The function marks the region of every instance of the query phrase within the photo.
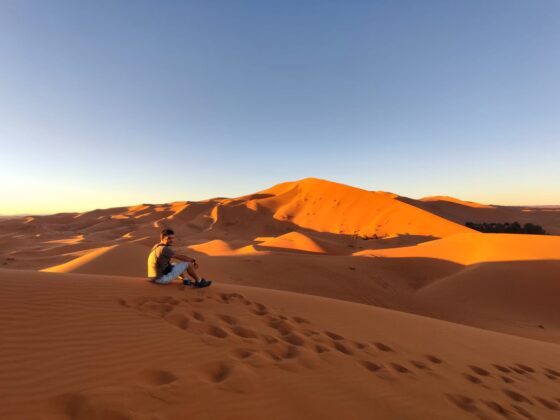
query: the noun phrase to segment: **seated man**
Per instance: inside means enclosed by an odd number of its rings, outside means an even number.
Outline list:
[[[170,247],[173,243],[174,237],[174,232],[170,229],[164,229],[161,233],[160,242],[153,247],[149,255],[148,262],[148,278],[152,281],[159,284],[167,284],[171,282],[176,278],[181,277],[184,285],[190,285],[191,281],[187,278],[183,278],[185,272],[193,278],[194,282],[194,287],[208,287],[212,282],[199,277],[195,270],[198,266],[195,259],[184,255],[175,254]],[[170,259],[174,258],[183,262],[175,264],[171,264]]]

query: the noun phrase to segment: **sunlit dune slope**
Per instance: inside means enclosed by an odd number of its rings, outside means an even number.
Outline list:
[[[560,379],[560,345],[530,340],[389,310],[330,299],[256,288],[218,284],[206,290],[180,289],[176,286],[157,286],[138,278],[0,270],[0,390],[0,417],[4,419],[140,420],[197,418],[290,419],[377,419],[556,419],[560,406],[557,383]]]
[[[469,231],[466,227],[451,222],[402,202],[385,193],[372,192],[332,182],[313,178],[309,178],[300,181],[281,184],[260,192],[263,198],[252,200],[250,205],[257,209],[266,209],[272,213],[275,219],[287,221],[302,227],[318,231],[352,235],[372,236],[376,235],[381,236],[405,234],[443,237]]]
[[[107,246],[95,249],[85,254],[66,263],[44,269],[45,272],[97,274],[120,275],[131,276],[146,277],[147,273],[147,260],[150,249],[151,248],[133,243]]]
[[[427,242],[415,246],[380,250],[368,250],[356,253],[354,255],[365,255],[396,258],[408,257],[417,257],[447,260],[465,265],[491,261],[541,260],[556,259],[560,260],[560,236],[497,234],[467,233]]]
[[[224,241],[216,239],[214,240],[195,245],[191,245],[189,248],[195,251],[208,255],[226,255],[233,254],[234,250],[232,249],[231,245]]]
[[[326,252],[317,242],[305,235],[297,232],[291,232],[277,237],[268,239],[259,243],[259,246],[273,248],[302,251],[316,253],[324,253]]]

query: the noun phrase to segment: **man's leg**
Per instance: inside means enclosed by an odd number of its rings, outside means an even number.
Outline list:
[[[156,283],[161,284],[167,284],[171,283],[174,279],[178,278],[187,268],[189,264],[185,262],[181,262],[177,264],[174,264],[170,272],[155,280]]]
[[[195,282],[199,282],[201,279],[201,278],[197,273],[195,269],[193,264],[188,264],[187,268],[185,271]]]

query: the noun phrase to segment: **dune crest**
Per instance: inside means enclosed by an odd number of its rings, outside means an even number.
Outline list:
[[[424,197],[419,200],[425,202],[443,201],[458,204],[465,206],[476,208],[495,208],[495,206],[477,203],[478,202],[466,201],[454,197],[448,196],[430,196],[428,197]]]
[[[317,242],[301,233],[297,232],[289,232],[289,233],[273,238],[265,240],[259,243],[259,246],[272,248],[276,248],[294,250],[316,253],[324,253],[326,252]]]
[[[145,246],[134,243],[120,244],[97,248],[85,254],[66,263],[46,268],[40,271],[48,272],[67,273],[101,274],[145,277],[147,272],[146,263],[150,248]]]

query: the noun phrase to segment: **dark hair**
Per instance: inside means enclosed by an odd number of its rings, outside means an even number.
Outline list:
[[[160,236],[161,236],[161,240],[162,239],[169,236],[174,235],[174,231],[166,228],[167,229],[163,229]]]

